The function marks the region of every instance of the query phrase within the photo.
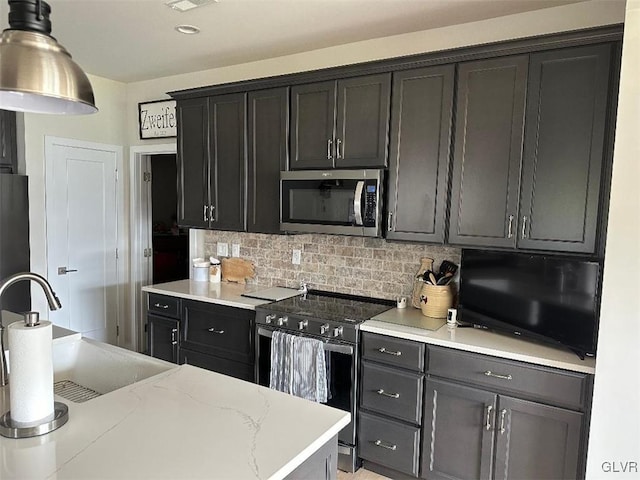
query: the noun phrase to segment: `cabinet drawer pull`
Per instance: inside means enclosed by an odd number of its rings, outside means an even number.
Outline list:
[[[493,372],[489,370],[488,370],[484,372],[485,376],[497,378],[506,380],[510,380],[509,381],[513,379],[513,376],[510,374],[505,375],[503,374],[498,374]]]
[[[403,352],[399,351],[389,351],[384,347],[382,347],[377,350],[381,353],[384,353],[390,355],[397,356],[401,356]]]
[[[379,439],[373,442],[375,445],[386,449],[394,451],[397,449],[397,445],[393,444],[388,444]]]
[[[398,393],[389,393],[384,391],[384,389],[379,389],[378,391],[377,389],[377,394],[391,398],[392,398],[396,399],[400,397],[400,394]]]
[[[167,309],[169,308],[169,305],[157,303],[156,304],[155,302],[154,307],[158,308]]]
[[[226,332],[223,330],[217,330],[213,327],[212,327],[208,329],[209,332],[217,334],[223,334]]]
[[[491,415],[493,408],[493,406],[492,405],[488,405],[486,409],[486,423],[485,427],[487,431],[491,430]]]
[[[505,418],[507,411],[506,409],[502,409],[500,415],[500,433],[501,435],[505,433]]]

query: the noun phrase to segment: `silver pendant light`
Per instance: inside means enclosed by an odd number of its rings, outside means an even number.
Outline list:
[[[70,54],[51,36],[50,7],[44,0],[9,0],[9,28],[3,31],[0,37],[0,108],[14,111],[57,114],[87,114],[97,112],[92,87],[85,73],[72,59]]]

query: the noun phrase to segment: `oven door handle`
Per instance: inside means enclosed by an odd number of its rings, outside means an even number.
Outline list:
[[[353,346],[334,343],[326,342],[323,341],[323,347],[325,351],[350,355],[354,355],[354,348]],[[257,331],[258,335],[259,335],[271,338],[273,335],[273,331],[271,330],[260,327],[258,327]],[[312,336],[308,338],[313,338]]]

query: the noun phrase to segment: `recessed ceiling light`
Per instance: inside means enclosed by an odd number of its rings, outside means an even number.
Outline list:
[[[189,35],[196,34],[200,32],[200,30],[198,27],[191,25],[179,25],[175,27],[175,30],[179,32],[180,33]]]
[[[165,3],[168,7],[174,10],[181,12],[185,12],[191,10],[195,8],[204,6],[211,3],[216,3],[220,0],[172,0]]]

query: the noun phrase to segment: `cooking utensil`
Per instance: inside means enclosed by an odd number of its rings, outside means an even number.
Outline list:
[[[428,273],[428,277],[432,285],[436,285],[437,283],[437,281],[435,275],[434,276],[433,272],[429,271]]]
[[[448,273],[452,273],[452,277],[457,272],[458,266],[454,263],[447,260],[443,260],[441,264],[439,269],[439,273],[440,277],[442,277]]]

